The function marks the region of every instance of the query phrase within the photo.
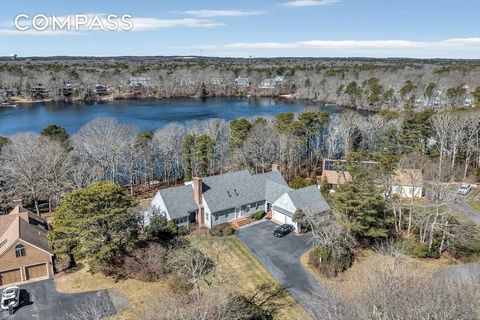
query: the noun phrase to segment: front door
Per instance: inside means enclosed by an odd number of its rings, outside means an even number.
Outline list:
[[[236,208],[235,211],[235,218],[240,218],[241,216],[241,212],[240,208]]]
[[[189,224],[194,224],[198,221],[196,221],[197,212],[191,212],[190,211],[188,220]]]

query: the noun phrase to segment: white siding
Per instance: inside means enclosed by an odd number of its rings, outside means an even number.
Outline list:
[[[284,194],[277,200],[273,203],[273,207],[279,207],[290,212],[294,213],[297,209],[291,200],[288,194]],[[291,217],[288,216],[273,209],[272,212],[272,220],[278,223],[285,224],[290,224],[294,226],[296,231],[297,229],[297,224],[293,222]]]
[[[205,226],[209,228],[213,227],[212,226],[212,218],[211,211],[208,206],[206,202],[204,197],[202,195],[202,201],[204,209],[205,222]],[[208,214],[208,218],[207,220],[207,216]]]
[[[273,203],[273,206],[277,206],[282,208],[290,212],[295,212],[296,210],[296,208],[289,196],[289,195],[285,193],[277,200]]]
[[[165,212],[167,216],[167,220],[171,220],[171,218],[168,212],[165,204],[162,197],[161,196],[160,192],[157,192],[151,203],[152,207],[159,209],[160,209],[161,212]]]

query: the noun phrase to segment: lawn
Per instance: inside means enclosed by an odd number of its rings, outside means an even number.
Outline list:
[[[220,276],[227,276],[232,285],[236,287],[241,292],[250,292],[257,286],[263,284],[268,284],[275,285],[279,283],[273,277],[248,250],[235,236],[225,237],[217,237],[199,236],[198,238],[202,242],[202,246],[207,254],[210,250],[207,248],[213,248],[216,246],[220,246],[224,248],[220,257],[218,269]],[[281,311],[275,319],[308,319],[310,318],[303,309],[295,301],[289,294],[285,301],[289,306]]]
[[[215,277],[221,281],[228,281],[229,285],[241,292],[249,292],[257,286],[265,283],[275,285],[276,281],[263,267],[256,259],[240,242],[236,237],[217,238],[203,235],[201,236],[189,236],[193,244],[197,243],[206,255],[218,255],[218,264],[215,270]],[[139,318],[135,315],[142,310],[148,295],[153,294],[169,294],[169,288],[166,280],[155,282],[147,283],[131,279],[115,282],[111,278],[98,274],[90,275],[84,266],[78,270],[57,275],[55,280],[59,292],[79,292],[104,289],[110,289],[127,298],[132,308],[124,311],[113,318],[119,320],[132,320]],[[283,310],[275,319],[285,320],[292,319],[308,319],[309,317],[289,294],[284,300],[289,306]]]
[[[363,289],[367,275],[377,268],[389,262],[390,257],[385,256],[369,249],[362,249],[357,252],[355,261],[351,268],[340,274],[334,278],[328,278],[321,275],[308,263],[308,252],[301,257],[301,263],[308,271],[314,275],[316,279],[339,296],[342,300],[349,301],[355,301],[355,298]],[[401,263],[405,265],[407,269],[420,275],[427,275],[440,268],[451,264],[450,260],[443,257],[439,259],[429,259],[421,260],[403,255]]]
[[[111,290],[127,299],[132,307],[117,314],[113,319],[120,320],[134,320],[139,319],[137,315],[143,308],[147,296],[153,294],[163,294],[168,293],[169,289],[166,281],[155,282],[147,283],[132,279],[115,282],[112,279],[101,274],[89,274],[86,267],[82,267],[77,270],[72,272],[59,274],[55,278],[56,285],[59,292],[71,293],[107,289]]]

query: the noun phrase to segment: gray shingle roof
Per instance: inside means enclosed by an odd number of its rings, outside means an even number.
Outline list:
[[[265,183],[265,200],[271,203],[272,203],[277,200],[280,196],[287,192],[291,190],[285,183],[285,185],[274,182],[267,180]]]
[[[319,213],[330,210],[330,208],[316,185],[312,185],[303,188],[289,191],[288,194],[293,203],[297,209],[302,209],[305,213],[309,213],[314,214]]]
[[[305,188],[294,190],[289,188],[280,172],[274,171],[261,174],[253,175],[247,170],[243,170],[214,176],[206,177],[202,179],[202,191],[205,202],[212,213],[234,208],[264,200],[272,203],[287,192],[296,207],[308,212],[316,213],[330,210],[330,208],[316,186],[314,185]],[[191,184],[173,188],[164,189],[160,191],[163,200],[172,219],[178,218],[184,216],[187,212],[197,210],[193,195],[193,189]]]
[[[255,178],[246,170],[234,172],[203,178],[203,195],[208,206],[211,212],[216,212],[244,205],[258,201],[264,200],[264,188],[265,184],[264,180]]]
[[[184,185],[184,186],[169,188],[160,190],[160,193],[171,218],[174,219],[186,216],[188,212],[197,210],[197,206],[194,200],[193,193],[193,187],[190,185]]]

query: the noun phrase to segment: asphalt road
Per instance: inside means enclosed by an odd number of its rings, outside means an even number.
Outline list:
[[[297,235],[292,233],[282,238],[277,238],[273,236],[273,231],[278,225],[269,221],[265,221],[239,230],[236,235],[239,239],[254,255],[262,264],[278,281],[281,285],[289,291],[296,301],[306,309],[309,307],[309,301],[312,301],[313,295],[321,295],[327,291],[308,271],[304,269],[299,260],[302,254],[306,252],[311,246],[311,237],[308,235]]]
[[[477,211],[469,205],[466,201],[466,197],[464,196],[456,196],[453,204],[458,210],[462,212],[474,222],[475,224],[480,225],[480,212]]]
[[[85,307],[94,303],[96,307],[108,308],[113,311],[114,308],[107,290],[70,294],[61,293],[57,292],[53,279],[45,280],[19,286],[21,289],[21,304],[13,315],[8,315],[8,311],[0,312],[0,319],[11,320],[29,320],[33,319],[44,320],[64,320],[69,319],[69,315],[78,314],[79,308],[87,309]]]

